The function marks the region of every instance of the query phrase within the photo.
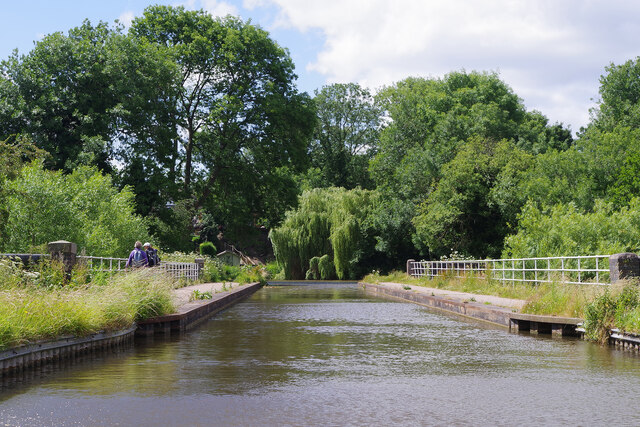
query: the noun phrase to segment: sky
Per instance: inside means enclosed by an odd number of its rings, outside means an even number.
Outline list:
[[[130,0],[4,0],[0,11],[0,59],[5,59],[17,48],[20,54],[28,53],[36,41],[45,35],[79,26],[83,20],[112,22],[117,19],[126,26],[148,6],[154,4],[181,5],[189,9],[203,9],[216,16],[236,15],[266,30],[279,45],[288,49],[296,66],[298,88],[311,94],[325,84],[355,82],[374,91],[409,77],[439,78],[454,70],[497,72],[523,101],[527,109],[539,111],[549,118],[550,123],[561,122],[576,132],[589,123],[589,110],[597,105],[600,76],[610,64],[621,64],[640,55],[640,2],[625,0],[183,0],[166,1]]]

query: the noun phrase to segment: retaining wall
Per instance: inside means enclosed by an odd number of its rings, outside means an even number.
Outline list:
[[[134,344],[135,323],[132,327],[120,331],[99,333],[80,338],[74,337],[64,337],[56,340],[40,342],[7,350],[0,353],[0,371],[2,375],[16,373],[32,368],[42,366],[46,364],[58,362],[81,355],[109,350],[129,348]]]
[[[214,294],[212,299],[195,301],[182,306],[177,313],[148,319],[138,323],[137,336],[148,336],[158,334],[162,334],[181,333],[190,329],[205,321],[215,314],[249,296],[262,287],[261,283],[254,283],[241,286],[228,292]]]
[[[515,312],[511,309],[472,302],[467,302],[452,300],[445,297],[425,294],[409,290],[394,288],[375,284],[361,283],[366,292],[377,296],[412,302],[435,309],[490,323],[507,328],[514,332],[527,331],[533,334],[551,334],[555,336],[579,336],[576,327],[581,321],[580,319],[522,314]]]
[[[196,326],[220,311],[249,296],[262,286],[258,283],[241,286],[226,293],[214,294],[212,299],[189,303],[181,307],[177,313],[148,319],[135,324],[130,328],[120,331],[99,333],[80,338],[70,336],[50,341],[45,341],[0,352],[0,377],[19,374],[31,369],[58,362],[84,355],[110,350],[122,350],[133,346],[135,336],[146,336],[162,333],[183,332]]]

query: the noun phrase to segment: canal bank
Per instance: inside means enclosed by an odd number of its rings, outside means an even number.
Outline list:
[[[242,285],[231,283],[204,283],[174,290],[173,294],[174,302],[177,307],[176,313],[147,319],[122,330],[97,333],[82,337],[67,336],[52,340],[45,340],[6,350],[0,352],[0,376],[9,375],[78,357],[110,351],[122,351],[133,346],[135,337],[146,337],[158,334],[182,333],[200,324],[219,312],[249,296],[261,287],[260,283]],[[201,293],[210,293],[212,298],[192,301],[191,297],[196,290]]]
[[[19,383],[0,394],[0,419],[8,426],[41,425],[134,425],[138,426],[231,425],[285,426],[289,425],[603,425],[611,421],[611,412],[601,408],[625,408],[614,415],[619,425],[638,425],[640,416],[635,404],[640,397],[640,360],[578,339],[544,339],[509,333],[505,329],[440,313],[419,305],[375,297],[356,285],[298,285],[265,287],[184,336],[146,341],[126,352],[57,371],[24,384]],[[536,405],[522,405],[523,400],[535,399]]]
[[[583,320],[576,318],[534,315],[518,313],[520,309],[525,305],[526,301],[486,295],[479,295],[440,289],[406,285],[389,282],[382,282],[378,284],[362,283],[361,284],[366,292],[380,297],[411,302],[438,310],[489,323],[507,328],[513,332],[528,332],[532,334],[549,334],[553,336],[581,336],[578,326]]]

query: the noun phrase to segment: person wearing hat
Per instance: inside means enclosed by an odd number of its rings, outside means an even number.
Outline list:
[[[148,262],[148,266],[151,267],[156,266],[159,264],[160,260],[157,254],[157,250],[154,248],[152,246],[149,242],[144,243],[144,248],[147,256]]]

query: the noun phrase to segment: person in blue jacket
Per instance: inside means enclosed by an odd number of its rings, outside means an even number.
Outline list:
[[[126,266],[127,268],[131,267],[136,268],[148,266],[148,258],[146,252],[142,248],[142,243],[136,240],[134,248],[131,252],[127,261]]]

